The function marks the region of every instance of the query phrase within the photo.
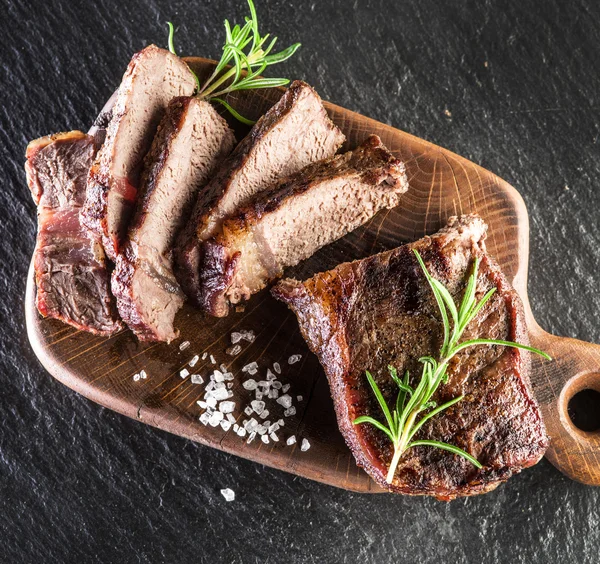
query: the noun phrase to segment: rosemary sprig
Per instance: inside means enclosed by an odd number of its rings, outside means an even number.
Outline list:
[[[540,350],[520,343],[491,339],[474,339],[460,342],[461,337],[469,324],[477,315],[495,292],[495,287],[487,292],[478,303],[475,296],[479,261],[476,257],[461,303],[457,306],[446,287],[429,273],[418,251],[413,250],[434,295],[441,314],[444,336],[438,359],[428,356],[419,359],[423,366],[420,380],[414,390],[409,384],[409,375],[408,370],[401,379],[393,366],[388,366],[389,374],[399,389],[395,405],[391,410],[372,376],[367,370],[366,376],[385,417],[385,424],[370,416],[360,416],[353,421],[354,425],[368,423],[385,433],[393,444],[394,452],[386,479],[387,483],[391,483],[402,455],[409,449],[416,446],[430,446],[442,449],[464,457],[478,468],[483,467],[473,456],[456,446],[436,440],[413,440],[415,435],[427,421],[462,400],[464,396],[459,396],[439,406],[431,399],[442,382],[448,382],[447,368],[449,361],[460,351],[472,346],[488,344],[519,348],[538,354],[550,361],[550,356]]]
[[[245,24],[241,26],[236,24],[232,27],[228,20],[224,21],[225,31],[225,42],[220,59],[212,74],[202,85],[198,85],[197,96],[204,99],[221,104],[237,119],[251,126],[254,122],[243,117],[230,106],[222,97],[230,93],[244,90],[268,88],[282,86],[289,83],[289,79],[281,78],[265,78],[260,75],[270,66],[284,61],[291,57],[300,47],[300,43],[296,43],[277,53],[272,53],[278,37],[269,38],[269,34],[262,36],[259,31],[256,11],[253,0],[247,0],[251,15],[245,17]],[[173,42],[173,25],[168,21],[169,31],[169,50],[175,54]]]

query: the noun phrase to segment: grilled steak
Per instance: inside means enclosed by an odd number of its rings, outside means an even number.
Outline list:
[[[301,330],[312,351],[318,356],[328,378],[340,429],[359,464],[382,486],[396,492],[415,495],[431,495],[445,500],[489,491],[522,469],[538,462],[543,455],[548,442],[540,411],[532,393],[528,376],[530,365],[529,353],[514,348],[479,346],[460,352],[450,363],[448,384],[442,384],[434,397],[439,405],[464,393],[464,399],[426,422],[414,438],[445,441],[462,448],[478,459],[484,467],[480,470],[462,457],[428,446],[413,447],[404,453],[391,486],[385,480],[394,449],[384,433],[370,425],[353,425],[353,420],[360,415],[369,415],[381,420],[381,411],[365,377],[366,369],[373,374],[389,406],[394,402],[398,391],[386,368],[391,364],[402,374],[407,370],[420,377],[419,357],[437,353],[443,339],[441,322],[435,299],[412,251],[417,248],[434,277],[447,285],[453,297],[462,296],[474,257],[482,258],[476,287],[479,300],[490,287],[498,290],[468,328],[463,339],[483,337],[522,342],[528,341],[521,301],[496,264],[486,253],[484,240],[487,227],[478,215],[450,219],[447,227],[431,237],[355,262],[342,264],[328,272],[318,274],[303,283],[289,279],[281,281],[273,290],[275,297],[287,303],[297,316]]]
[[[121,328],[114,301],[109,290],[109,276],[101,246],[94,242],[80,222],[80,210],[85,199],[87,175],[96,151],[93,138],[78,131],[74,131],[45,137],[31,142],[27,148],[25,165],[28,184],[34,200],[38,207],[38,232],[34,257],[34,265],[37,288],[37,308],[43,316],[59,319],[79,329],[102,335],[110,335]]]
[[[204,187],[217,163],[231,151],[235,142],[233,134],[225,121],[208,102],[190,97],[176,98],[170,103],[146,160],[136,212],[122,253],[118,255],[112,279],[112,289],[122,318],[141,340],[170,341],[178,335],[173,326],[174,316],[183,304],[183,295],[172,273],[171,252],[174,237],[188,217],[198,192]]]
[[[150,45],[133,56],[121,83],[106,132],[106,139],[93,164],[88,179],[88,192],[83,214],[84,224],[103,245],[108,257],[114,260],[125,237],[127,228],[135,204],[143,159],[151,144],[158,125],[172,97],[191,95],[196,87],[194,75],[183,61],[168,51]]]
[[[199,285],[200,243],[219,233],[223,218],[232,213],[240,206],[246,204],[254,195],[270,186],[278,179],[297,171],[312,162],[332,156],[344,141],[344,134],[330,121],[317,93],[306,83],[295,81],[276,104],[262,117],[219,169],[205,191],[200,194],[192,219],[181,235],[177,248],[178,277],[185,292],[196,304],[200,304]]]
[[[318,249],[338,239],[366,222],[381,209],[395,207],[408,187],[404,165],[385,148],[378,137],[373,135],[355,150],[315,163],[284,179],[273,189],[259,194],[251,204],[224,222],[222,234],[204,243],[200,272],[201,286],[201,304],[210,314],[223,317],[228,311],[228,303],[237,303],[264,288],[269,281],[282,275],[285,267],[292,266],[314,254]]]

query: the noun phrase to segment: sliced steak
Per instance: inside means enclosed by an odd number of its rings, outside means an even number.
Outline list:
[[[264,288],[268,282],[282,275],[284,268],[295,265],[313,254],[320,248],[338,239],[366,222],[382,209],[395,207],[408,187],[404,165],[383,146],[379,137],[372,135],[355,150],[310,165],[283,180],[273,189],[259,194],[253,202],[223,224],[223,233],[204,243],[200,272],[201,286],[201,304],[210,313],[217,316],[227,315],[229,303],[237,303]]]
[[[122,253],[118,255],[112,279],[112,287],[121,317],[141,340],[170,341],[177,336],[173,323],[175,315],[183,303],[183,295],[172,272],[171,253],[174,237],[188,218],[198,193],[205,185],[216,166],[232,150],[235,140],[232,132],[225,121],[208,102],[189,97],[176,98],[170,103],[146,160],[136,212]]]
[[[87,175],[96,151],[93,138],[78,131],[73,131],[45,137],[31,142],[27,148],[25,165],[28,184],[34,200],[38,207],[38,231],[34,259],[34,266],[37,289],[36,303],[41,316],[59,319],[79,329],[102,335],[110,335],[123,327],[117,315],[114,300],[109,290],[109,275],[101,246],[92,239],[80,222],[80,211],[85,199]]]
[[[367,415],[382,420],[381,411],[365,377],[365,370],[372,373],[390,406],[395,401],[398,390],[388,373],[387,366],[392,364],[401,374],[410,369],[413,385],[421,373],[420,356],[438,354],[443,337],[439,311],[434,297],[413,253],[417,248],[431,274],[447,286],[456,300],[462,296],[475,256],[481,259],[477,285],[477,300],[493,286],[497,291],[468,328],[463,339],[486,337],[527,343],[527,337],[522,303],[494,261],[486,253],[484,240],[487,227],[479,216],[451,218],[447,227],[431,237],[355,262],[342,264],[328,272],[318,274],[303,283],[289,279],[281,281],[273,290],[273,295],[288,304],[297,316],[303,336],[324,367],[330,386],[340,429],[359,464],[382,486],[396,492],[415,495],[430,495],[447,500],[489,491],[519,471],[538,462],[549,444],[544,424],[529,382],[530,354],[520,349],[481,345],[461,352],[450,363],[448,384],[442,384],[433,398],[439,405],[464,393],[464,399],[425,423],[414,438],[444,441],[462,448],[480,461],[484,468],[479,469],[460,456],[429,446],[413,447],[404,453],[391,486],[385,480],[393,452],[391,442],[383,432],[370,425],[352,425],[356,416]]]
[[[196,86],[195,77],[183,61],[168,51],[150,45],[133,56],[119,88],[106,132],[106,138],[92,166],[88,179],[88,191],[83,216],[84,224],[103,245],[108,257],[114,260],[125,237],[128,224],[135,204],[143,158],[149,149],[156,130],[169,102],[173,97],[192,95]]]
[[[257,122],[250,132],[221,166],[205,191],[201,193],[195,208],[192,220],[182,233],[177,248],[178,277],[185,292],[196,304],[200,304],[199,285],[200,243],[219,233],[223,219],[250,200],[253,196],[274,184],[278,179],[295,172],[313,162],[332,156],[346,139],[341,132],[330,120],[317,93],[305,82],[295,81],[276,104]]]

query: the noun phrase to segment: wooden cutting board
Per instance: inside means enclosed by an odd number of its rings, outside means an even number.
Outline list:
[[[89,399],[129,417],[198,442],[279,469],[328,484],[360,492],[382,491],[357,467],[338,430],[326,378],[316,358],[308,352],[293,314],[264,291],[253,297],[243,310],[223,319],[209,318],[187,305],[176,319],[182,338],[171,344],[142,344],[127,330],[109,338],[96,337],[50,319],[43,319],[36,311],[34,273],[30,268],[25,305],[29,339],[36,355],[52,376]],[[324,249],[288,273],[302,279],[346,261],[361,258],[438,231],[452,215],[476,212],[489,224],[487,247],[524,301],[531,343],[555,357],[552,363],[533,358],[532,382],[552,441],[546,456],[559,470],[571,478],[587,484],[600,485],[600,431],[588,433],[575,428],[566,410],[571,397],[585,388],[600,391],[600,346],[571,339],[552,336],[542,330],[533,317],[527,295],[529,224],[525,204],[516,190],[492,173],[455,154],[416,137],[334,105],[325,104],[330,116],[348,138],[346,148],[354,147],[374,132],[394,154],[406,163],[410,186],[400,208],[379,214],[366,225]],[[202,425],[198,418],[202,411],[195,402],[202,399],[204,386],[194,384],[179,374],[193,356],[206,352],[240,376],[234,383],[235,416],[244,420],[243,409],[253,397],[242,386],[241,367],[253,361],[258,362],[260,380],[275,361],[282,366],[281,382],[291,384],[290,394],[303,396],[295,416],[283,417],[282,408],[272,400],[267,406],[272,422],[281,417],[286,421],[278,443],[263,444],[259,439],[249,444],[233,432]],[[230,100],[243,115],[256,119],[281,97],[280,90],[250,91]],[[257,338],[235,357],[226,354],[232,331],[253,330]],[[202,78],[212,69],[213,61],[194,58],[187,60]],[[208,358],[189,370],[206,378],[215,367]],[[133,375],[144,368],[149,378],[134,382]],[[299,447],[302,438],[307,438],[312,448],[303,453]],[[301,361],[289,366],[288,357],[301,353]],[[284,440],[293,433],[299,441],[288,447]],[[179,344],[189,340],[190,346],[181,352]],[[238,140],[245,132],[237,126]]]

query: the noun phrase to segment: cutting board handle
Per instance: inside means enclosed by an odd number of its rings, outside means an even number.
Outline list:
[[[589,431],[583,431],[574,424],[568,412],[569,401],[581,391],[591,389],[600,393],[600,346],[574,339],[553,336],[538,328],[529,334],[533,345],[549,353],[553,358],[552,362],[535,358],[532,373],[535,379],[532,383],[538,400],[542,409],[551,443],[546,456],[559,470],[573,479],[588,485],[600,486],[600,429]],[[600,402],[590,407],[593,411],[587,415],[596,419],[600,414]]]

